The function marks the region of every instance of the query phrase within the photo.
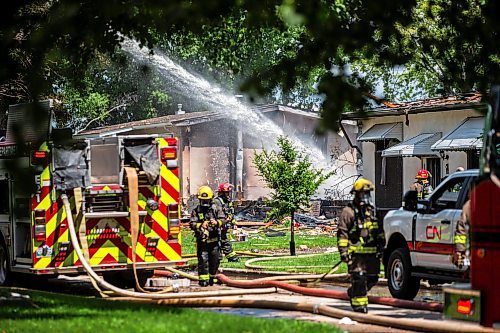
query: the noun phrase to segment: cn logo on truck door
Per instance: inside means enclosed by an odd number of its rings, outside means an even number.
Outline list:
[[[427,240],[433,240],[437,239],[439,241],[441,240],[442,230],[442,226],[437,227],[432,225],[428,225],[426,228],[426,236]]]

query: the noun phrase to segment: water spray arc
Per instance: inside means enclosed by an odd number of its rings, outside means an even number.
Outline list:
[[[233,95],[224,91],[219,85],[210,82],[204,78],[187,70],[163,53],[157,50],[152,55],[148,49],[140,48],[138,42],[126,38],[122,44],[122,48],[136,61],[146,63],[155,69],[173,92],[197,102],[200,106],[216,113],[226,119],[233,120],[238,133],[237,137],[238,149],[238,161],[243,159],[243,141],[240,137],[243,133],[255,140],[258,146],[268,149],[276,148],[275,143],[280,135],[287,135],[295,146],[309,157],[315,167],[329,170],[332,166],[329,157],[325,157],[321,150],[315,145],[313,141],[298,137],[295,133],[288,132],[258,111],[247,106],[241,100],[240,95]],[[341,182],[341,175],[331,177],[330,182]],[[242,175],[242,169],[237,172],[237,180],[242,181],[238,175]]]

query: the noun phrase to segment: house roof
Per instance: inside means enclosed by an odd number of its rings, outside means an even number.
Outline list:
[[[475,108],[484,108],[485,104],[481,102],[482,98],[482,95],[478,93],[467,93],[469,94],[464,94],[446,97],[425,99],[409,102],[394,104],[390,103],[391,107],[383,106],[370,109],[365,112],[350,112],[342,114],[341,119],[344,120],[357,120],[374,117],[393,116],[408,114],[415,114],[429,112],[447,111],[468,109]]]
[[[181,114],[168,115],[164,116],[129,122],[113,125],[105,126],[83,131],[77,134],[80,136],[87,136],[98,135],[104,133],[109,133],[113,132],[116,133],[123,132],[135,129],[141,129],[150,127],[171,126],[184,126],[193,125],[198,123],[211,121],[222,118],[222,114],[211,111],[203,111],[201,112],[192,112]]]
[[[293,114],[309,118],[319,119],[321,118],[318,112],[313,111],[309,111],[301,109],[298,109],[282,105],[276,104],[267,104],[263,105],[257,105],[255,108],[261,112],[265,114],[266,113],[277,111]]]
[[[180,127],[193,125],[208,122],[225,118],[224,114],[214,111],[203,111],[199,112],[187,112],[183,114],[176,114],[129,122],[120,124],[105,126],[83,131],[77,134],[80,136],[96,136],[105,133],[111,133],[115,134],[123,132],[127,132],[136,129],[142,129],[146,128],[171,126]],[[319,119],[320,117],[317,112],[312,112],[275,104],[268,104],[264,105],[258,105],[254,108],[263,113],[267,113],[277,111],[296,114],[305,117],[315,118]]]

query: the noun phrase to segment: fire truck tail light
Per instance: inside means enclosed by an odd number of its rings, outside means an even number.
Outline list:
[[[169,238],[176,239],[177,239],[179,234],[181,230],[180,226],[179,213],[179,208],[178,203],[169,203],[168,208]]]
[[[175,160],[177,157],[177,148],[175,147],[167,147],[161,149],[161,157],[162,161]]]
[[[168,218],[169,220],[176,219],[178,220],[179,216],[178,204],[176,203],[171,203],[169,204],[168,205]]]
[[[35,239],[37,242],[41,242],[46,240],[46,212],[47,211],[38,209],[34,211],[34,229]]]
[[[457,312],[461,314],[468,315],[470,315],[474,310],[474,300],[472,299],[459,299],[457,303]]]
[[[31,164],[36,166],[37,165],[43,165],[47,163],[48,157],[48,153],[45,151],[33,151],[31,155]]]
[[[34,153],[34,157],[37,158],[45,158],[47,157],[47,153],[44,151],[35,151]]]
[[[166,140],[169,146],[176,146],[177,144],[177,139],[175,138],[166,138]]]

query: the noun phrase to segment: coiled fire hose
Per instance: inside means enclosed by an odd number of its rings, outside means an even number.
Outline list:
[[[90,277],[101,287],[114,292],[119,295],[137,298],[148,299],[178,299],[187,298],[208,297],[229,296],[247,294],[263,294],[276,292],[276,288],[271,288],[257,289],[252,292],[248,290],[224,290],[200,292],[190,292],[170,294],[150,294],[131,291],[119,288],[107,282],[101,277],[95,273],[89,263],[85,258],[81,250],[76,233],[69,200],[66,194],[62,194],[61,197],[66,213],[71,242],[74,248],[75,252],[83,267]]]
[[[272,268],[276,269],[291,268],[297,269],[304,268],[330,268],[333,266],[329,265],[296,265],[274,266],[270,267],[265,265],[255,265],[254,262],[263,262],[276,260],[289,259],[305,258],[319,256],[325,253],[315,253],[313,254],[309,254],[294,256],[275,256],[271,257],[255,258],[248,260],[244,263],[245,267],[251,269],[265,269]],[[329,273],[332,274],[333,272]]]

